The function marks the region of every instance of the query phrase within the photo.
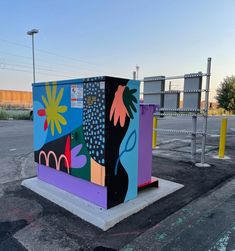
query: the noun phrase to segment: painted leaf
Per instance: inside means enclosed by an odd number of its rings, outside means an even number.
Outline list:
[[[126,119],[127,115],[129,118],[129,115],[125,105],[123,102],[123,94],[125,87],[126,86],[119,85],[114,97],[112,105],[110,111],[110,117],[109,115],[110,121],[111,121],[114,116],[114,125],[115,127],[118,123],[118,121],[120,122],[120,126],[123,127],[125,124]]]
[[[135,104],[137,104],[137,100],[135,96],[134,97],[134,93],[136,93],[137,89],[131,89],[131,91],[127,85],[126,87],[123,94],[123,101],[130,117],[132,119],[134,118],[133,113],[133,112],[136,113],[137,109],[136,110]]]
[[[82,144],[80,144],[78,145],[71,150],[71,165],[72,167],[70,168],[81,168],[86,165],[87,159],[88,158],[84,155],[78,155],[80,151],[82,148]]]

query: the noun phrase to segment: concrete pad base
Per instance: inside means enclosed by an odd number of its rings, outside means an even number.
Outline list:
[[[159,179],[159,188],[149,188],[138,193],[138,197],[133,200],[127,202],[119,205],[107,210],[93,204],[72,194],[58,188],[40,180],[36,177],[22,181],[22,185],[30,189],[38,194],[62,207],[69,211],[75,215],[105,231],[129,216],[136,213],[141,210],[162,198],[174,192],[183,187],[184,185],[173,182],[161,179]]]
[[[211,165],[207,163],[196,163],[195,166],[198,167],[206,167],[204,168],[209,167],[211,166]]]
[[[215,159],[225,160],[229,160],[232,159],[228,156],[224,156],[223,158],[221,158],[217,155],[212,157]]]

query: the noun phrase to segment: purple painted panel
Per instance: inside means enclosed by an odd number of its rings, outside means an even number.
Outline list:
[[[107,209],[107,187],[100,186],[79,178],[67,174],[63,172],[57,171],[55,169],[42,165],[38,165],[38,178],[44,181],[61,189],[71,193],[77,196],[104,208]]]
[[[156,106],[154,105],[141,104],[140,107],[140,117],[139,138],[139,150],[138,171],[138,186],[142,184],[147,183],[151,181],[152,169],[152,142],[153,120],[153,114],[155,110]]]

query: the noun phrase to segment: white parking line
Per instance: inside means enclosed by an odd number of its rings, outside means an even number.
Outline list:
[[[220,137],[220,135],[216,134],[209,134],[210,137]]]

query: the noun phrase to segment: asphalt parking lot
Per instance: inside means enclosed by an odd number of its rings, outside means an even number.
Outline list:
[[[107,248],[129,250],[151,250],[151,242],[155,245],[152,250],[172,250],[176,247],[180,250],[188,250],[189,246],[183,244],[188,237],[185,230],[189,220],[192,227],[190,232],[194,239],[198,238],[200,242],[206,244],[199,247],[193,242],[191,250],[216,250],[220,239],[227,234],[231,233],[226,245],[229,249],[234,247],[234,235],[233,228],[234,218],[232,208],[234,209],[234,184],[233,180],[235,176],[235,117],[229,117],[227,144],[226,155],[230,158],[226,160],[213,159],[218,151],[218,136],[221,117],[215,117],[209,120],[208,127],[209,132],[208,145],[214,147],[207,152],[206,161],[212,165],[208,168],[198,168],[189,163],[190,155],[185,144],[185,137],[181,135],[164,135],[158,134],[159,151],[153,159],[153,174],[158,177],[184,184],[184,188],[144,209],[140,212],[128,218],[106,232],[102,231],[43,198],[24,188],[20,184],[23,179],[34,176],[36,172],[34,167],[33,154],[32,121],[0,121],[0,157],[1,161],[0,168],[0,221],[0,250],[103,250]],[[176,129],[191,129],[191,119],[169,118],[159,119],[159,128]],[[195,213],[187,214],[187,206],[192,208],[190,212],[194,212],[197,208],[205,208],[197,217],[192,217]],[[209,240],[205,241],[206,235],[201,233],[200,226],[208,226],[204,228],[205,232],[211,231]],[[221,197],[220,202],[213,200],[213,194]],[[227,220],[222,227],[219,223],[226,215]],[[169,221],[173,225],[170,233],[165,230],[169,227]],[[180,151],[171,146],[177,143]],[[200,225],[200,219],[204,219],[203,223]],[[217,224],[213,231],[213,224]],[[198,121],[200,128],[202,122]],[[177,231],[182,234],[175,235]],[[204,201],[208,201],[208,206]]]

